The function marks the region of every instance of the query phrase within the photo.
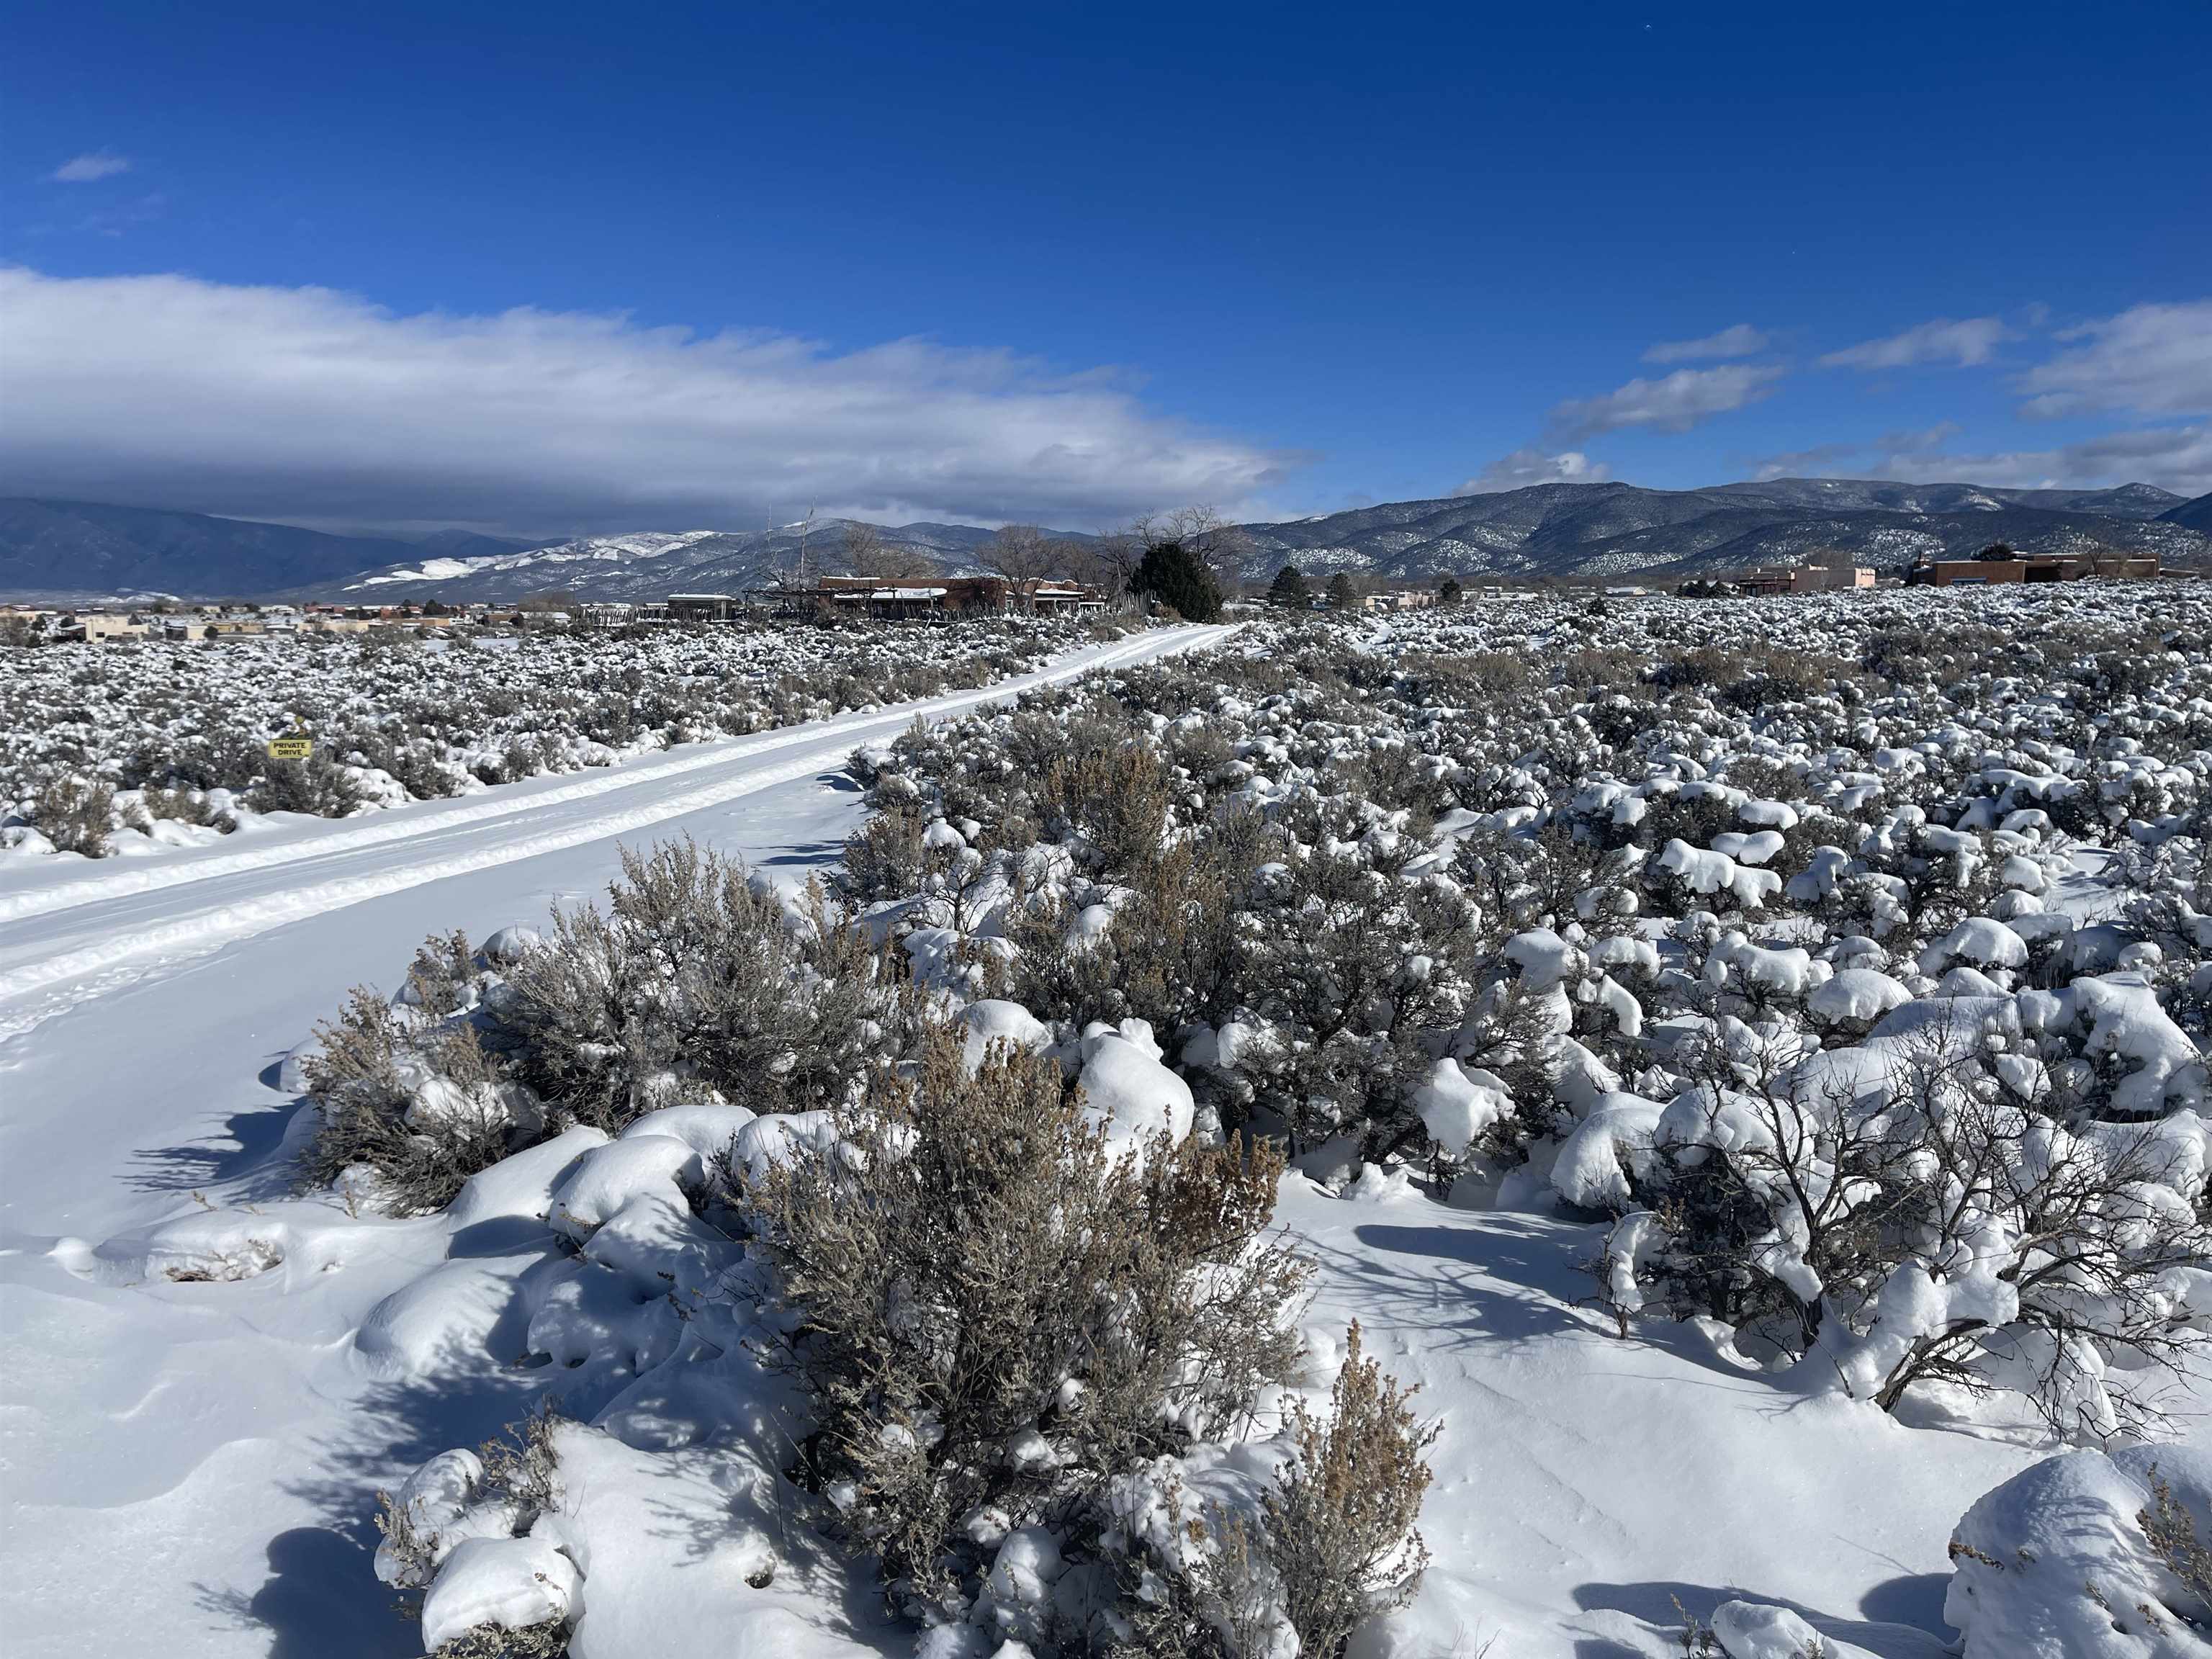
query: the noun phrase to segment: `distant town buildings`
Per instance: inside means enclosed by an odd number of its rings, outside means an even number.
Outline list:
[[[1788,567],[1756,568],[1719,578],[1746,596],[1841,591],[1875,587],[1878,574],[1873,568],[1845,565],[1820,564]]]
[[[1438,601],[1437,592],[1426,589],[1399,589],[1368,593],[1360,599],[1360,608],[1364,611],[1383,613],[1413,611],[1434,606]]]
[[[803,614],[823,609],[884,620],[942,618],[954,616],[1027,611],[1052,612],[1103,611],[1107,597],[1100,589],[1069,580],[1051,578],[1015,580],[997,576],[879,578],[828,575],[811,586],[768,589],[760,595],[778,614]]]
[[[2136,580],[2154,578],[2161,574],[2160,561],[2154,555],[2112,554],[2027,556],[1993,549],[1973,559],[1923,561],[1915,564],[1906,576],[1909,584],[1942,586],[2069,581],[2096,578]]]

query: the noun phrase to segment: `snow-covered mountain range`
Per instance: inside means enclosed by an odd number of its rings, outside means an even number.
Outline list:
[[[1968,554],[1998,539],[2037,553],[2118,548],[2155,553],[2172,564],[2212,558],[2212,495],[2191,501],[2143,483],[2097,490],[2030,489],[1835,479],[1788,478],[1664,491],[1622,483],[1559,484],[1374,506],[1290,521],[1249,524],[1245,576],[1263,580],[1286,562],[1320,576],[1344,568],[1403,580],[1652,574],[1664,578],[1801,559],[1818,549],[1840,548],[1882,569],[1900,569],[1921,554]],[[94,504],[0,500],[0,597],[100,597],[157,592],[187,597],[293,597],[505,601],[555,590],[582,598],[635,599],[757,587],[778,572],[841,569],[847,521],[833,519],[757,530],[635,531],[537,544],[453,530],[406,538],[335,536],[293,526]],[[878,541],[947,574],[976,569],[988,527],[924,522],[874,528]]]
[[[689,592],[734,592],[763,585],[781,572],[839,570],[848,520],[817,520],[753,532],[701,530],[592,536],[532,549],[481,556],[420,559],[360,573],[344,584],[337,597],[385,599],[455,599],[512,600],[554,589],[584,598],[638,600]],[[978,568],[975,552],[994,532],[975,526],[921,523],[896,527],[873,526],[878,542],[947,574]]]
[[[1799,560],[1817,549],[1842,548],[1881,569],[1900,569],[1922,553],[1963,555],[1999,540],[2038,553],[2119,546],[2158,553],[2170,562],[2203,557],[2209,547],[2203,527],[2169,515],[2203,507],[2146,484],[2092,491],[1986,489],[1971,484],[1911,485],[1878,481],[1790,478],[1667,492],[1619,483],[1538,485],[1511,491],[1381,505],[1294,522],[1247,526],[1254,545],[1244,574],[1257,579],[1291,562],[1310,574],[1350,568],[1417,580],[1476,574],[1509,578],[1650,573],[1668,576]]]

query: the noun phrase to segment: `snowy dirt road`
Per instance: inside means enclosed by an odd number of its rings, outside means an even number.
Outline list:
[[[1187,627],[1091,648],[991,688],[656,757],[601,772],[537,780],[457,803],[428,803],[335,823],[305,820],[216,847],[115,867],[53,860],[0,878],[0,1648],[24,1657],[164,1650],[175,1654],[386,1655],[415,1651],[368,1569],[363,1493],[433,1449],[488,1433],[523,1408],[523,1393],[495,1377],[413,1389],[363,1375],[349,1337],[379,1298],[443,1252],[395,1232],[387,1261],[354,1261],[319,1295],[276,1285],[110,1286],[76,1273],[82,1248],[198,1206],[273,1197],[283,1183],[271,1167],[297,1103],[276,1087],[278,1061],[359,982],[392,983],[429,933],[541,921],[550,902],[596,896],[616,870],[617,847],[687,834],[795,877],[830,861],[860,816],[862,796],[841,766],[854,746],[1052,681],[1209,644],[1226,630]]]
[[[655,825],[834,771],[855,745],[894,737],[916,717],[939,718],[1098,668],[1134,662],[1207,643],[1224,629],[1184,629],[1144,635],[1071,653],[1045,669],[987,688],[671,752],[598,772],[540,778],[458,802],[428,802],[336,823],[308,819],[254,833],[252,845],[222,844],[113,868],[71,861],[58,876],[46,863],[0,872],[0,1040],[30,1029],[58,1012],[244,939],[413,887],[653,830]]]

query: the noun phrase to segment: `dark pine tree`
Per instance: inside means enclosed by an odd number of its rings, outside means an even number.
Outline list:
[[[1165,542],[1149,547],[1129,584],[1131,592],[1174,610],[1187,621],[1208,623],[1219,619],[1223,600],[1218,580],[1202,559],[1178,542]]]

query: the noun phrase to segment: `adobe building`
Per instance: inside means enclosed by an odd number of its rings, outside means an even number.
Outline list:
[[[2160,574],[2160,562],[2155,555],[2024,555],[2007,556],[1924,561],[1915,564],[1908,574],[1908,584],[1939,586],[2072,581],[2096,578],[2136,580],[2155,578]]]
[[[1718,578],[1747,596],[1756,596],[1852,590],[1875,586],[1877,574],[1873,568],[1830,565],[1806,565],[1755,568]]]

